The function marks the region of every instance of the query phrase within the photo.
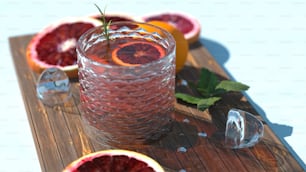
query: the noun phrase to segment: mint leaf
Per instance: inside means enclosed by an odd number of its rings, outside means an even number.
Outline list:
[[[215,104],[215,102],[219,101],[222,98],[218,97],[202,98],[195,97],[187,94],[181,93],[177,93],[175,94],[176,98],[180,99],[188,103],[192,104],[197,105],[197,107],[198,109],[203,111],[211,106]]]
[[[213,105],[218,101],[221,99],[221,95],[231,91],[244,91],[249,89],[249,86],[246,85],[239,82],[227,80],[219,81],[217,75],[207,69],[203,68],[202,67],[199,80],[196,82],[188,82],[188,86],[195,90],[199,92],[200,97],[195,97],[191,95],[182,93],[177,93],[175,94],[176,98],[180,99],[185,102],[188,103],[196,105],[199,110],[203,110],[203,111]]]
[[[243,91],[248,90],[249,86],[246,85],[239,82],[227,80],[224,80],[220,82],[216,87],[216,89],[220,89],[224,90],[228,92],[229,91]]]
[[[199,101],[200,103],[201,99],[187,94],[181,93],[177,93],[175,94],[176,98],[178,98],[188,103],[193,104],[198,104]]]
[[[215,91],[215,87],[216,87],[219,81],[218,80],[217,76],[213,73],[207,69],[203,68],[201,70],[200,78],[197,84],[196,90],[197,89],[204,97],[209,96]]]
[[[201,100],[197,103],[197,107],[198,109],[203,111],[213,105],[222,98],[218,97],[209,97],[211,98],[207,98],[199,99]]]

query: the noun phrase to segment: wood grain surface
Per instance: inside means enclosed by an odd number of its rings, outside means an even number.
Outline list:
[[[177,171],[184,169],[187,171],[257,171],[303,171],[301,167],[291,154],[267,125],[263,122],[265,126],[265,131],[264,138],[257,144],[253,147],[249,148],[234,150],[224,148],[223,143],[223,137],[225,128],[226,116],[229,109],[233,107],[248,111],[254,114],[258,119],[263,120],[260,116],[241,93],[228,93],[214,106],[203,112],[197,110],[180,102],[176,103],[175,117],[172,131],[158,141],[150,144],[132,148],[129,149],[144,153],[155,159],[168,171]],[[27,45],[33,35],[24,35],[9,38],[12,55],[19,83],[37,151],[42,171],[62,171],[65,166],[81,156],[89,153],[108,148],[91,140],[85,133],[81,123],[80,113],[77,106],[79,102],[78,84],[78,80],[71,80],[72,84],[73,99],[63,105],[54,107],[48,107],[42,104],[36,97],[36,87],[35,83],[39,75],[32,72],[27,64],[25,54]],[[214,59],[203,45],[196,43],[190,47],[190,51],[187,63],[185,67],[177,76],[177,78],[188,80],[196,80],[199,75],[199,68],[204,67],[214,72],[222,79],[228,79],[227,75]],[[192,92],[186,88],[178,85],[176,89],[181,91]],[[181,147],[186,148],[187,152],[181,152],[177,150]],[[207,137],[200,137],[197,133],[207,133]]]

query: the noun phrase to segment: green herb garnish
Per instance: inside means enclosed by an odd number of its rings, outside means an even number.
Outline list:
[[[100,9],[98,5],[95,4],[95,5],[99,11],[101,15],[101,19],[103,32],[102,34],[105,36],[108,44],[109,45],[110,36],[109,33],[109,29],[111,22],[111,21],[110,19],[107,23],[106,19],[105,10],[104,8],[104,12]]]
[[[221,94],[222,94],[233,91],[235,92],[248,90],[249,86],[246,85],[239,82],[226,80],[219,81],[218,77],[215,74],[208,70],[204,68],[201,69],[200,79],[196,82],[189,82],[188,85],[199,93],[200,97],[195,97],[195,96],[183,93],[177,93],[175,94],[176,98],[180,99],[185,102],[196,105],[199,110],[203,110],[203,111],[213,105],[218,101],[221,100]]]

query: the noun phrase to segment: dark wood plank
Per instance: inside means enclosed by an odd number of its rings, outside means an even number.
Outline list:
[[[18,47],[11,50],[14,59],[17,74],[20,86],[27,111],[35,142],[42,169],[44,171],[48,171],[50,166],[55,171],[61,171],[63,166],[62,161],[50,123],[45,107],[40,103],[36,96],[35,85],[36,80],[35,75],[30,70],[25,59],[25,49],[31,36],[25,38],[27,39],[22,38],[10,39],[10,43]]]
[[[236,150],[227,149],[223,147],[222,136],[224,137],[224,129],[228,110],[232,107],[239,108],[250,112],[254,114],[261,120],[261,118],[243,95],[239,93],[231,93],[223,96],[222,100],[208,110],[201,112],[192,107],[177,103],[174,117],[173,130],[157,142],[139,147],[132,147],[128,149],[144,153],[154,158],[169,171],[177,171],[183,169],[190,171],[300,171],[304,171],[298,163],[268,126],[265,123],[265,132],[264,139],[255,146],[251,148]],[[9,39],[15,68],[27,113],[38,155],[42,171],[60,171],[68,164],[77,158],[83,155],[106,148],[105,146],[93,141],[86,135],[82,124],[79,110],[77,106],[79,102],[78,87],[78,82],[74,80],[72,82],[73,99],[61,106],[53,107],[54,108],[44,106],[36,97],[35,82],[37,79],[38,75],[30,70],[26,62],[25,51],[27,45],[32,36],[30,35],[12,37]],[[199,68],[204,67],[218,74],[220,78],[225,79],[229,78],[223,70],[205,48],[199,42],[191,46],[187,63],[183,70],[177,75],[177,79],[196,80],[199,75]],[[176,89],[192,93],[192,90],[178,86]],[[203,132],[207,133],[207,137],[199,137],[198,132]],[[186,148],[186,152],[181,152],[177,150],[181,147]]]

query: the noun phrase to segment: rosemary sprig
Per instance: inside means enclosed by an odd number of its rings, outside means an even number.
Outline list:
[[[103,24],[102,25],[103,33],[102,33],[106,38],[108,45],[109,45],[110,36],[109,33],[109,28],[112,21],[110,19],[107,23],[105,14],[105,10],[104,8],[104,12],[101,10],[97,4],[95,4],[95,5],[99,11],[101,15],[101,20]]]

